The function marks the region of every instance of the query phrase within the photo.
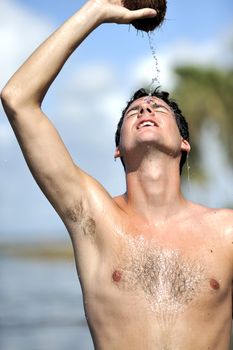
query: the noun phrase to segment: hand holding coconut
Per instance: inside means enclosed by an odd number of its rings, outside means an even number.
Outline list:
[[[131,10],[136,10],[142,8],[151,8],[157,11],[157,16],[152,18],[145,18],[137,19],[134,21],[132,23],[136,29],[145,31],[147,32],[152,31],[157,27],[162,24],[163,21],[165,17],[167,5],[165,0],[123,0],[124,6]]]
[[[147,19],[152,20],[157,17],[157,12],[155,7],[151,6],[151,0],[150,2],[150,6],[141,6],[137,4],[133,6],[129,6],[129,2],[130,3],[135,1],[108,0],[91,0],[94,6],[96,6],[98,11],[103,14],[101,15],[102,23],[110,23],[127,24],[134,23],[139,21],[139,24],[142,19]]]

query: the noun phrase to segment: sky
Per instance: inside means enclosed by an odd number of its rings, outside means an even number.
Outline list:
[[[49,91],[42,107],[58,130],[76,163],[83,169],[100,181],[113,196],[125,191],[124,175],[120,162],[114,162],[114,135],[116,126],[126,102],[134,91],[146,84],[150,84],[151,80],[155,75],[155,63],[151,53],[147,34],[142,34],[129,25],[104,24],[94,31],[71,57]],[[163,25],[152,34],[160,71],[158,80],[163,89],[171,90],[176,85],[176,78],[173,72],[174,66],[190,63],[207,66],[208,65],[225,68],[231,64],[230,48],[233,42],[232,0],[204,0],[191,1],[183,0],[169,0],[166,19]],[[27,167],[3,109],[0,106],[0,239],[6,239],[26,237],[62,237],[66,235],[62,222],[36,185]],[[70,16],[81,7],[84,2],[71,0],[62,1],[20,0],[0,0],[0,90],[10,77],[39,44]],[[205,185],[205,189],[192,183],[185,190],[189,198],[208,206],[220,206],[232,199],[233,194],[229,189],[232,173],[228,166],[220,145],[217,141],[218,129],[203,130],[203,146],[206,150],[204,157],[211,176],[209,183]],[[210,145],[215,152],[215,158],[210,155]]]

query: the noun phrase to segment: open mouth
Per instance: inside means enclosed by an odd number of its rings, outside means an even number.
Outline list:
[[[145,127],[158,127],[158,124],[155,122],[151,120],[146,120],[148,121],[143,121],[138,124],[137,129],[141,129]]]

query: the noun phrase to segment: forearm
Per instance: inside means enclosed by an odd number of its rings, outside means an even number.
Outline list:
[[[19,108],[27,106],[36,106],[40,105],[49,87],[63,66],[66,61],[73,52],[93,29],[94,29],[102,22],[101,11],[98,11],[94,2],[88,2],[76,13],[70,18],[45,41],[28,59],[9,81],[3,91],[3,100],[5,95],[8,103],[13,107],[15,106]]]

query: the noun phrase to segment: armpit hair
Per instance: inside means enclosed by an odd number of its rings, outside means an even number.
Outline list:
[[[70,222],[71,221],[73,224],[77,224],[80,233],[87,237],[92,237],[95,235],[96,229],[96,225],[95,220],[88,215],[83,206],[83,202],[81,201],[77,201],[74,205],[66,210],[66,216]]]

